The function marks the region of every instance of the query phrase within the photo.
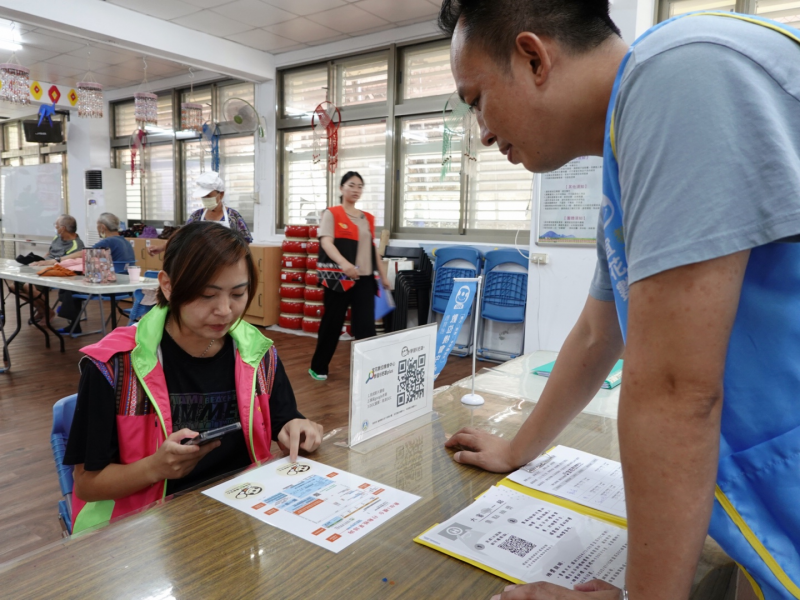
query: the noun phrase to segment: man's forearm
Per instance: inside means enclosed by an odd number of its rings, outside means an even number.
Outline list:
[[[524,422],[512,443],[513,452],[518,466],[524,465],[546,450],[556,437],[594,397],[624,349],[613,303],[605,303],[590,298],[579,320],[569,335],[563,346],[541,397],[528,419]]]
[[[629,536],[627,584],[631,600],[681,600],[689,597],[693,577],[702,549],[712,511],[719,446],[720,417],[722,404],[721,394],[702,397],[692,393],[659,392],[642,381],[634,380],[633,387],[629,378],[620,403],[619,433],[626,493]]]

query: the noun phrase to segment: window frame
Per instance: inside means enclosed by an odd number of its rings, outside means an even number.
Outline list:
[[[425,40],[374,48],[366,52],[355,53],[327,61],[294,65],[279,70],[276,79],[276,122],[275,235],[285,232],[288,190],[287,159],[285,148],[286,134],[310,127],[307,116],[285,116],[284,77],[289,74],[318,69],[323,65],[327,68],[328,86],[332,91],[337,80],[336,67],[348,61],[362,61],[385,53],[387,57],[387,102],[370,103],[341,108],[343,126],[365,124],[386,120],[386,171],[384,215],[385,219],[383,228],[390,230],[394,239],[427,240],[484,243],[512,243],[527,244],[531,238],[529,221],[521,230],[481,229],[469,229],[467,225],[469,216],[469,175],[467,169],[461,169],[459,227],[454,229],[413,228],[400,226],[403,201],[401,188],[400,155],[402,119],[412,117],[422,118],[439,115],[450,94],[419,98],[402,99],[403,66],[406,52],[440,46],[449,46],[450,40],[441,36],[434,36]],[[326,203],[329,208],[336,202],[338,186],[332,174],[327,173]]]
[[[173,182],[172,200],[173,204],[173,215],[171,221],[175,224],[183,224],[188,217],[185,200],[187,183],[185,179],[185,144],[198,141],[201,136],[184,133],[174,128],[180,124],[181,116],[180,104],[187,101],[192,86],[153,91],[160,97],[171,95],[173,129],[165,132],[148,133],[148,146],[162,146],[171,144],[172,150]],[[124,170],[129,169],[129,165],[120,165],[117,150],[130,148],[130,134],[116,136],[116,107],[132,102],[132,98],[125,98],[109,103],[109,132],[111,140],[111,164]],[[196,86],[194,93],[211,89],[211,119],[218,123],[222,108],[220,100],[220,91],[228,86],[245,84],[256,85],[251,82],[226,78]],[[144,224],[157,227],[163,226],[164,220],[147,218],[147,185],[142,185],[141,190],[141,212],[143,216],[141,220]],[[241,134],[223,125],[220,132],[223,138],[252,137],[254,134]],[[254,150],[254,190],[258,189],[257,164],[257,150]]]

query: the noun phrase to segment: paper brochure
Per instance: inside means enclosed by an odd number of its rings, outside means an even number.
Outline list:
[[[233,479],[204,491],[204,494],[257,519],[336,553],[377,528],[418,500],[417,496],[305,458],[294,464],[285,458],[248,471]]]

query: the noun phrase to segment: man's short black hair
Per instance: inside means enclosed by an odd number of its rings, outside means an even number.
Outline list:
[[[609,0],[443,0],[438,20],[440,29],[451,36],[460,20],[467,40],[475,41],[501,65],[507,68],[517,35],[526,31],[555,40],[574,53],[583,53],[597,47],[613,35],[621,36],[620,31],[609,16]]]

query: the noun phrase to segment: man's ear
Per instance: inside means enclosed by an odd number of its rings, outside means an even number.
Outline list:
[[[158,279],[162,293],[167,301],[171,300],[170,299],[171,293],[171,281],[169,277],[165,271],[161,270],[158,275]]]
[[[538,86],[544,84],[549,76],[552,66],[551,46],[547,44],[538,36],[530,32],[522,32],[517,36],[516,40],[514,56],[512,56],[512,61],[526,62],[528,66],[527,72],[533,77],[534,83]]]

